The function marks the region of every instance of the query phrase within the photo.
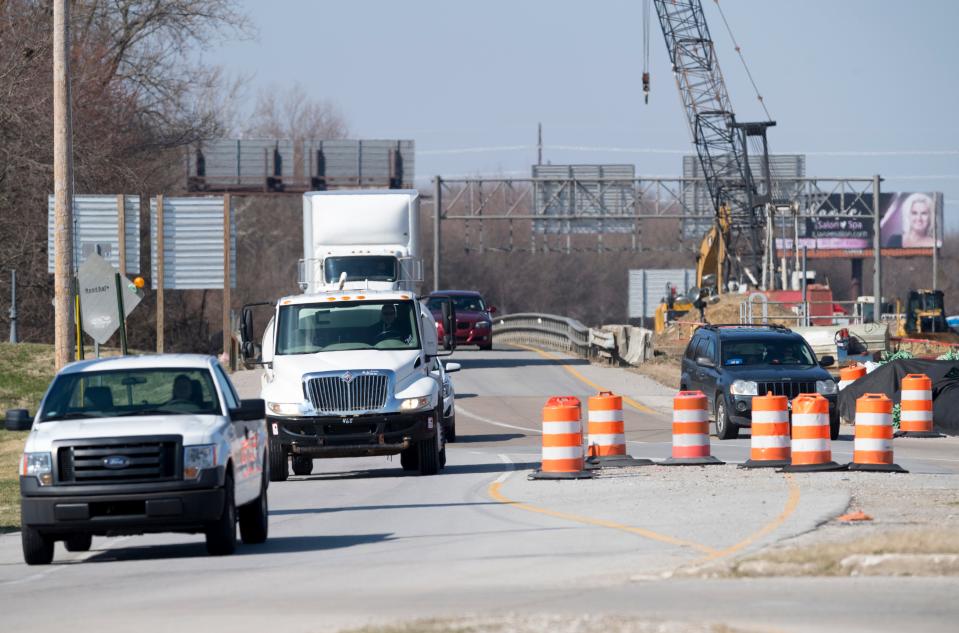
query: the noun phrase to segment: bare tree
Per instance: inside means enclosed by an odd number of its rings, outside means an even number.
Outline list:
[[[316,99],[308,95],[298,82],[285,91],[273,87],[261,90],[257,96],[255,107],[245,131],[246,136],[290,139],[296,141],[315,139],[345,139],[350,132],[345,118],[336,106],[328,100]]]

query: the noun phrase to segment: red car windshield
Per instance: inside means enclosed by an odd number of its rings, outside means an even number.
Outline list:
[[[456,312],[470,311],[485,312],[487,309],[484,300],[479,296],[454,296],[449,297],[452,301]],[[443,299],[434,297],[429,300],[428,305],[431,310],[435,312],[441,312]]]

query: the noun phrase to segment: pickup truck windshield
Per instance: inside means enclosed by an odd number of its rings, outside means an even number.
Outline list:
[[[334,303],[288,305],[280,307],[276,348],[276,355],[302,354],[331,351],[370,349],[419,349],[416,309],[413,301],[358,302],[338,301]]]
[[[40,422],[73,419],[147,415],[221,414],[221,409],[210,372],[206,369],[188,368],[161,368],[80,372],[59,375],[52,384],[44,402],[40,415]]]
[[[349,256],[347,257],[327,257],[324,261],[324,275],[327,283],[335,283],[339,281],[341,273],[346,272],[346,281],[362,281],[367,280],[371,281],[394,282],[397,278],[397,260],[390,256]]]
[[[816,364],[811,350],[803,341],[789,340],[736,340],[734,341],[723,341],[722,348],[723,364],[727,366],[764,365],[811,366]]]

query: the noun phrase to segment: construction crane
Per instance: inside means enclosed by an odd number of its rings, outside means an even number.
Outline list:
[[[737,279],[765,286],[766,274],[771,280],[770,263],[770,235],[774,235],[773,216],[767,209],[772,200],[766,131],[775,121],[743,123],[737,121],[727,90],[700,0],[653,0],[703,175],[715,213],[715,223],[700,247],[697,282],[700,287],[712,283],[720,293],[726,280]],[[644,63],[644,94],[649,90],[648,59]],[[750,155],[759,157],[759,174],[755,174],[750,163]],[[648,43],[648,4],[644,9],[646,39]],[[648,44],[643,53],[648,58]]]

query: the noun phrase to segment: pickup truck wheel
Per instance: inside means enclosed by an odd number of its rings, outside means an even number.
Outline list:
[[[224,483],[224,503],[220,518],[208,525],[205,531],[207,552],[212,555],[229,555],[234,553],[237,545],[236,532],[237,515],[234,494],[234,481],[232,473],[228,471]]]
[[[296,455],[292,457],[292,469],[294,474],[300,476],[306,476],[312,474],[314,465],[312,457]]]
[[[240,535],[244,544],[259,544],[267,541],[268,531],[268,502],[266,481],[261,481],[261,494],[252,502],[240,507],[239,514]]]
[[[732,423],[729,418],[724,397],[720,394],[716,400],[715,410],[716,414],[716,434],[718,438],[722,440],[735,439],[739,437],[739,427]]]
[[[269,445],[269,449],[270,481],[286,481],[289,475],[289,467],[287,455],[279,439],[274,436],[270,436]]]
[[[29,565],[44,565],[52,562],[54,555],[54,540],[51,538],[42,534],[37,530],[27,525],[21,526],[21,538],[23,555],[25,563]]]
[[[455,408],[450,417],[448,424],[444,430],[444,434],[446,442],[452,443],[456,443],[456,427]]]
[[[64,541],[65,548],[71,552],[85,552],[90,550],[92,545],[92,534],[74,534],[67,537]]]

